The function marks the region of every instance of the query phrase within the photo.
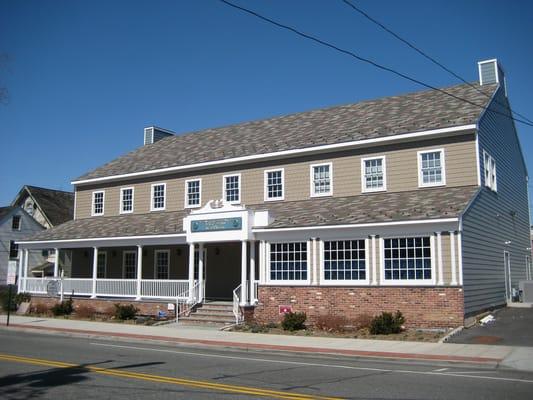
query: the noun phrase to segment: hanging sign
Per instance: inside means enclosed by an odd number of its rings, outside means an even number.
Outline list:
[[[17,266],[17,262],[15,261],[8,261],[7,281],[6,284],[8,285],[12,285],[16,284]]]

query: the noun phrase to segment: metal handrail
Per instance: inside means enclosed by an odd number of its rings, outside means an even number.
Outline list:
[[[240,324],[243,321],[242,314],[240,307],[240,296],[242,293],[242,285],[238,285],[233,291],[233,313],[235,317],[236,323],[236,324]],[[239,294],[236,293],[239,292]]]

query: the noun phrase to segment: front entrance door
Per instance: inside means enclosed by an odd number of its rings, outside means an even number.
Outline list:
[[[510,253],[508,251],[504,251],[504,263],[505,285],[505,292],[507,302],[512,300],[511,279]]]
[[[219,300],[230,301],[233,297],[233,291],[241,282],[241,242],[234,243],[212,244],[206,245],[207,257],[210,263],[204,263],[206,270],[203,276],[206,276],[205,285],[205,298],[208,300]]]

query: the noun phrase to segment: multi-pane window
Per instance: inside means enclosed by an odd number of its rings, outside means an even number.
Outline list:
[[[197,207],[201,205],[201,180],[198,179],[186,181],[186,207]]]
[[[366,265],[365,240],[346,240],[342,241],[324,241],[324,280],[367,280]]]
[[[284,172],[281,168],[280,170],[265,171],[265,200],[283,200],[284,196],[283,179],[284,181]]]
[[[123,254],[123,273],[124,279],[136,279],[137,271],[137,251],[125,251]]]
[[[224,176],[224,201],[231,203],[240,203],[240,175],[232,175],[230,176]]]
[[[419,152],[419,186],[436,186],[445,184],[444,158],[444,154],[443,150],[435,150],[437,151]]]
[[[270,280],[275,281],[304,281],[308,279],[307,246],[307,242],[296,242],[292,243],[270,243]]]
[[[21,216],[17,215],[16,215],[12,217],[12,230],[20,230],[21,228]]]
[[[362,163],[361,167],[362,171],[362,191],[365,192],[379,191],[386,190],[386,178],[385,157],[379,157],[375,158],[367,159],[362,159]]]
[[[407,238],[394,238],[384,239],[384,281],[413,280],[428,280],[432,279],[431,251],[430,237],[409,237]]]
[[[105,252],[98,252],[97,261],[97,278],[101,279],[106,277],[106,266],[107,256]]]
[[[133,212],[133,188],[122,188],[121,191],[121,207],[120,212],[123,213],[129,213]]]
[[[484,152],[484,166],[485,186],[489,187],[492,191],[497,191],[497,182],[496,167],[496,163],[493,157],[488,154],[489,153]]]
[[[155,273],[156,279],[169,279],[169,262],[170,252],[167,250],[156,250],[154,254],[155,260]]]
[[[18,257],[18,244],[14,243],[16,242],[12,240],[10,240],[9,257],[11,259],[17,259]]]
[[[103,215],[104,213],[104,194],[103,190],[98,192],[93,192],[93,215]]]
[[[322,196],[331,195],[332,191],[331,172],[331,164],[324,164],[320,165],[311,165],[311,196]]]
[[[163,183],[159,184],[156,184],[152,185],[152,205],[151,209],[152,211],[157,210],[164,210],[165,208],[165,195],[166,185]]]

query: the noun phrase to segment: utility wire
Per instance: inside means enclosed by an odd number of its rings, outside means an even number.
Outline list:
[[[349,0],[340,0],[353,9],[372,22],[380,27],[385,31],[424,57],[450,74],[464,83],[468,85],[480,93],[489,98],[492,97],[481,90],[476,86],[466,80],[455,72],[444,65],[410,42],[399,35],[358,7]],[[527,117],[511,109],[511,112],[516,115],[533,124],[533,121]],[[507,106],[499,102],[495,99],[495,102],[501,106],[506,107]]]
[[[444,94],[448,96],[480,108],[484,110],[488,110],[501,115],[517,122],[533,127],[533,123],[528,122],[524,120],[518,119],[497,110],[492,109],[469,100],[460,97],[444,90],[423,82],[419,80],[369,59],[358,55],[352,51],[341,48],[333,44],[311,35],[300,31],[292,27],[273,20],[254,11],[230,2],[226,0],[218,0],[226,5],[244,12],[280,28],[288,30],[300,36],[332,49],[373,66],[379,69],[386,71],[417,84]]]

